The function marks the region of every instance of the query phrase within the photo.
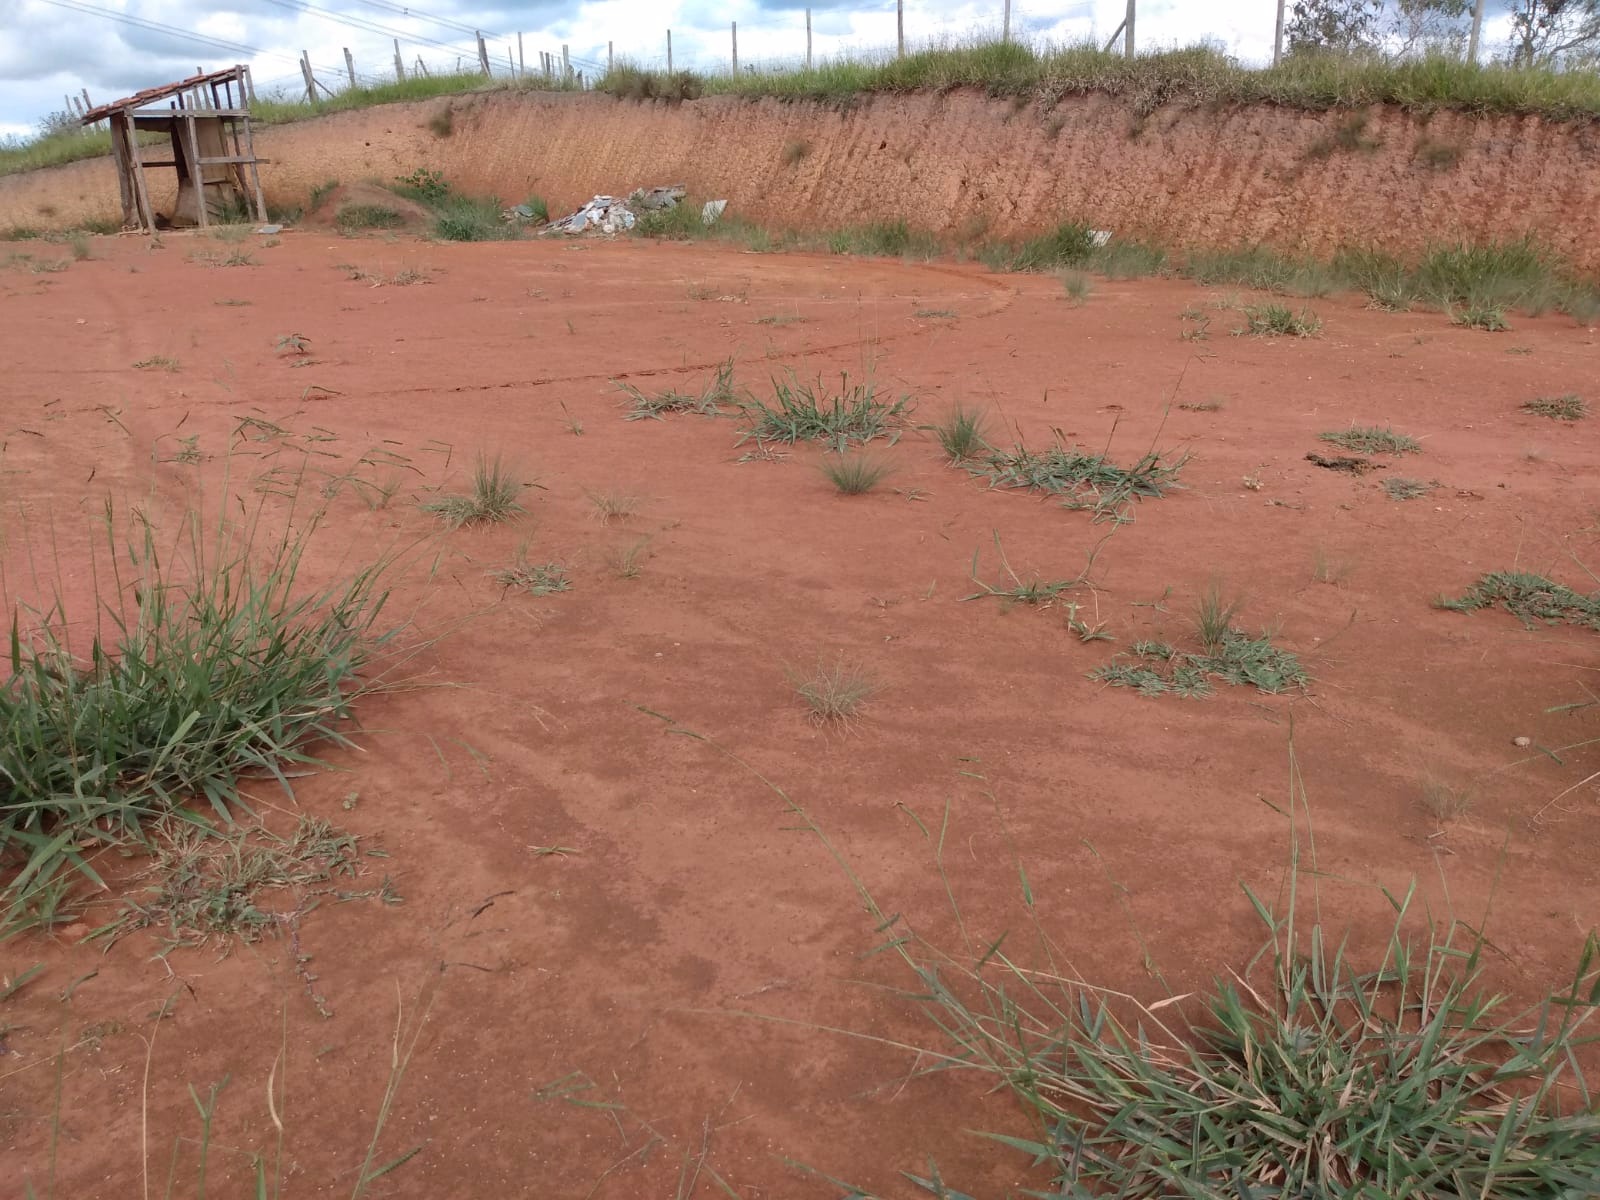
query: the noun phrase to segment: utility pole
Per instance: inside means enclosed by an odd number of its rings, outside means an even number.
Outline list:
[[[1277,68],[1281,62],[1282,49],[1284,32],[1285,8],[1286,0],[1277,0],[1273,58],[1272,65]]]
[[[1135,28],[1136,0],[1127,0],[1126,15],[1124,30],[1124,45],[1125,57],[1130,60],[1134,58],[1135,52]]]
[[[1477,64],[1478,59],[1481,31],[1485,10],[1485,0],[1475,0],[1469,44],[1468,59],[1471,64]]]

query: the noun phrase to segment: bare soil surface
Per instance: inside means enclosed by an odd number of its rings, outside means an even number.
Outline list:
[[[1582,271],[1600,271],[1600,244],[1591,234],[1600,202],[1600,123],[1405,111],[1384,106],[1318,113],[1271,105],[1195,106],[1088,95],[1026,105],[970,90],[865,97],[847,105],[721,96],[682,103],[620,101],[599,93],[486,92],[357,110],[255,131],[268,203],[301,207],[327,181],[387,183],[421,168],[441,171],[459,193],[497,196],[509,206],[537,193],[557,215],[600,193],[625,195],[636,188],[683,182],[698,199],[727,198],[730,213],[769,228],[823,230],[897,219],[949,239],[1014,238],[1075,220],[1180,248],[1266,244],[1283,252],[1329,255],[1342,248],[1375,246],[1408,258],[1442,242],[1490,243],[1530,235]],[[118,189],[108,158],[0,178],[0,225],[63,230],[90,218],[116,219]],[[151,171],[152,203],[170,212],[173,175]]]
[[[1527,1000],[1561,983],[1600,909],[1595,788],[1551,799],[1600,768],[1592,712],[1554,712],[1594,687],[1595,633],[1431,607],[1492,569],[1543,570],[1584,591],[1596,562],[1600,434],[1520,411],[1534,396],[1593,391],[1600,369],[1595,333],[1562,318],[1516,318],[1505,335],[1457,329],[1441,313],[1380,314],[1348,298],[1311,301],[1326,325],[1315,339],[1232,337],[1239,298],[1172,281],[1103,282],[1077,307],[1052,277],[993,277],[973,268],[620,242],[449,246],[301,231],[235,248],[199,235],[95,240],[93,257],[58,272],[0,271],[0,328],[7,365],[0,458],[8,600],[92,588],[84,547],[107,497],[169,519],[186,505],[296,462],[333,505],[308,569],[331,579],[391,544],[414,548],[392,605],[415,620],[411,684],[363,707],[359,745],[283,791],[260,782],[250,792],[273,826],[313,813],[384,851],[354,888],[390,877],[402,904],[324,899],[274,938],[168,949],[156,931],[84,939],[118,910],[105,896],[70,929],[0,945],[0,971],[45,970],[0,1008],[0,1128],[9,1178],[61,1196],[122,1198],[196,1172],[199,1095],[224,1078],[209,1167],[214,1194],[241,1194],[259,1152],[294,1197],[350,1194],[381,1110],[396,1040],[413,1050],[371,1163],[416,1155],[370,1184],[370,1196],[713,1196],[765,1197],[839,1194],[792,1162],[897,1197],[931,1157],[964,1190],[992,1196],[1027,1179],[1022,1158],[966,1131],[1026,1131],[1010,1098],[958,1073],[911,1078],[920,1061],[893,1041],[942,1049],[935,1029],[883,985],[905,986],[847,878],[762,777],[804,806],[888,911],[957,946],[931,840],[948,810],[945,867],[976,935],[1025,934],[1017,859],[1064,959],[1084,978],[1149,999],[1200,987],[1253,954],[1263,934],[1239,886],[1273,894],[1287,865],[1291,737],[1315,824],[1325,917],[1368,955],[1387,920],[1379,884],[1489,925],[1495,979]],[[811,445],[759,453],[734,415],[629,421],[616,382],[698,390],[732,356],[738,385],[770,399],[772,376],[870,378],[917,405],[897,441],[872,445],[895,473],[867,496],[837,495]],[[924,425],[958,402],[989,411],[991,441],[1045,446],[1053,432],[1129,464],[1151,447],[1191,455],[1176,491],[1112,526],[1033,494],[995,491],[944,461]],[[1203,702],[1105,688],[1085,675],[1142,637],[1193,645],[1193,606],[1212,580],[1245,599],[1240,623],[1300,655],[1313,680],[1304,694],[1223,687]],[[508,525],[443,533],[417,502],[460,486],[480,450],[522,465],[528,515]],[[785,675],[844,655],[882,685],[851,729],[817,727]],[[1321,431],[1384,424],[1420,439],[1422,451],[1360,476],[1313,465]],[[963,597],[1004,578],[995,539],[1020,577],[1074,577],[1097,545],[1092,583],[1045,609]],[[485,574],[519,553],[568,567],[571,590],[541,597],[505,591]],[[1470,812],[1441,825],[1419,803],[1430,778],[1470,795]],[[1083,643],[1066,629],[1068,598],[1116,639]],[[591,495],[636,496],[635,514],[602,523]],[[342,475],[400,484],[376,510]],[[1394,474],[1438,485],[1405,503],[1382,490]],[[1181,340],[1191,305],[1211,315],[1208,340]],[[646,539],[637,577],[623,577],[614,557]],[[208,265],[241,247],[257,265]]]

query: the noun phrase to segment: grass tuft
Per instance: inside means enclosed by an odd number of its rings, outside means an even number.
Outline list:
[[[641,497],[613,490],[600,492],[586,490],[585,494],[590,502],[593,516],[603,525],[609,526],[613,521],[625,521],[638,514],[642,506]]]
[[[1034,490],[1065,497],[1063,507],[1091,510],[1098,519],[1126,521],[1132,501],[1160,497],[1178,486],[1177,478],[1188,460],[1187,455],[1171,462],[1152,450],[1127,469],[1113,464],[1106,455],[1066,447],[1059,439],[1051,448],[1039,452],[1019,445],[1008,451],[994,450],[960,464],[972,473],[986,479],[993,488]]]
[[[987,419],[984,411],[968,409],[958,402],[947,414],[943,421],[924,428],[934,433],[944,454],[952,463],[961,464],[975,459],[989,448],[983,437]]]
[[[879,399],[873,381],[851,383],[847,374],[841,371],[838,393],[832,393],[820,377],[813,383],[804,383],[791,374],[787,379],[773,381],[775,396],[771,404],[751,396],[742,407],[748,426],[741,432],[740,443],[749,440],[790,444],[802,441],[821,441],[839,453],[852,443],[863,444],[880,437],[896,438],[902,420],[915,406],[908,395],[891,402]]]
[[[1061,277],[1064,295],[1073,306],[1085,305],[1093,291],[1093,285],[1087,274],[1081,271],[1065,271]]]
[[[1390,476],[1384,480],[1382,485],[1385,492],[1391,499],[1398,501],[1406,501],[1420,498],[1428,494],[1436,485],[1428,482],[1401,476]]]
[[[805,673],[787,667],[785,672],[795,693],[806,705],[813,721],[819,724],[849,725],[859,718],[871,697],[879,690],[875,679],[862,665],[851,662],[842,655],[831,665],[819,661],[815,667]]]
[[[572,587],[565,566],[556,562],[533,563],[528,560],[525,551],[519,551],[516,559],[511,565],[492,569],[486,574],[505,589],[523,591],[535,596],[543,596],[568,591]]]
[[[1283,304],[1270,303],[1260,306],[1247,306],[1243,310],[1246,322],[1245,326],[1234,332],[1238,335],[1311,337],[1321,329],[1322,322],[1311,309],[1303,308],[1298,312]]]
[[[821,471],[840,494],[853,496],[868,493],[892,473],[892,467],[882,461],[858,452],[825,459],[821,465]]]
[[[452,529],[472,525],[505,522],[526,511],[518,499],[526,484],[516,479],[513,470],[497,455],[491,460],[480,454],[474,464],[471,493],[437,496],[421,505],[422,511],[437,515]]]

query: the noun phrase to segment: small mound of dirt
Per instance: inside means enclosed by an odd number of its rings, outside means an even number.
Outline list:
[[[309,206],[300,223],[303,228],[335,228],[347,233],[393,230],[421,233],[432,226],[433,214],[424,206],[373,183],[356,183],[337,187],[322,197],[313,212]]]

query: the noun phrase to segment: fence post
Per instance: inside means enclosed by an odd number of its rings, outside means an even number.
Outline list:
[[[1468,53],[1468,61],[1476,66],[1478,59],[1481,30],[1485,9],[1485,0],[1476,0],[1474,6]]]
[[[402,56],[397,39],[394,39],[394,60],[397,82],[404,82],[406,77]]]
[[[903,58],[905,53],[904,26],[904,0],[897,0],[897,57]]]
[[[1124,45],[1125,57],[1131,60],[1135,55],[1135,30],[1136,0],[1127,0],[1126,17],[1124,32]]]
[[[517,36],[517,73],[519,78],[525,77],[525,65],[523,41],[523,35],[520,31]]]
[[[738,66],[737,35],[737,21],[731,21],[732,69],[733,74],[737,76]]]
[[[309,61],[308,52],[303,50],[300,62],[303,76],[306,86],[308,104],[316,105],[316,83]]]
[[[812,35],[811,10],[808,6],[805,11],[806,49],[805,65],[807,70],[811,69],[813,64],[812,53]]]
[[[666,30],[667,64],[667,71],[670,75],[673,71],[672,34],[670,28]]]
[[[568,45],[563,43],[562,50],[562,79],[564,84],[571,82],[572,78]]]
[[[607,63],[607,72],[610,73],[614,68],[614,42],[608,40]]]
[[[353,90],[356,86],[356,75],[354,69],[352,56],[350,51],[346,46],[343,50],[350,86]]]
[[[1004,0],[1003,15],[1003,19],[1002,40],[1009,43],[1011,23],[1011,0]]]
[[[509,75],[513,78],[518,78],[517,65],[513,57],[509,43],[507,46],[508,70]]]
[[[1273,55],[1272,66],[1279,67],[1281,60],[1284,29],[1285,9],[1285,0],[1277,0]]]
[[[481,70],[484,75],[491,75],[486,45],[481,30],[476,35],[478,55]]]

